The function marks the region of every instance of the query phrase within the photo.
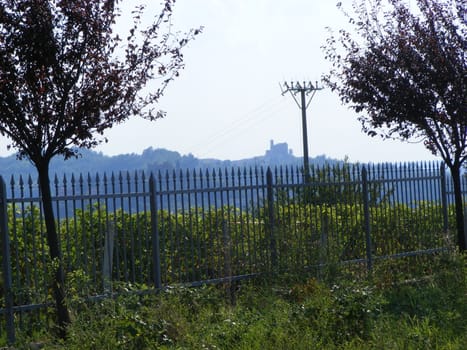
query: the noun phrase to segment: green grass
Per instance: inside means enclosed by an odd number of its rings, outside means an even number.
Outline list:
[[[46,349],[262,349],[464,349],[467,342],[467,277],[466,257],[455,253],[428,258],[401,259],[377,264],[371,277],[360,277],[348,271],[334,269],[323,274],[319,281],[312,276],[278,276],[240,283],[237,287],[235,306],[230,303],[223,285],[197,288],[170,288],[156,295],[128,295],[93,303],[75,300],[72,306],[74,322],[69,329],[69,337],[64,343],[48,334],[36,334],[32,337],[22,336],[17,347],[27,347],[30,342],[42,342]]]

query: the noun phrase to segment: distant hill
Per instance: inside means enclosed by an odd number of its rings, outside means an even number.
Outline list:
[[[53,160],[51,166],[51,173],[59,176],[75,174],[116,173],[123,171],[138,171],[142,170],[146,172],[187,169],[192,170],[196,169],[237,168],[261,166],[277,166],[302,165],[302,157],[295,157],[289,149],[287,143],[274,144],[271,140],[270,148],[261,156],[236,161],[212,159],[198,159],[191,154],[182,155],[178,152],[160,148],[156,149],[151,147],[145,150],[140,154],[125,154],[113,156],[107,156],[102,153],[89,150],[81,150],[79,157],[65,161],[58,157]],[[0,175],[7,180],[13,175],[31,175],[35,176],[36,172],[28,160],[18,160],[15,155],[0,158]],[[335,163],[339,161],[322,156],[310,159],[311,164],[321,165],[325,163]]]

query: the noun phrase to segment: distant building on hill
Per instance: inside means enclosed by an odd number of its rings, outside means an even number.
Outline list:
[[[288,144],[286,142],[282,143],[274,144],[274,140],[270,140],[270,149],[266,151],[264,158],[266,163],[275,164],[286,164],[297,161],[293,154],[293,150],[288,148]]]

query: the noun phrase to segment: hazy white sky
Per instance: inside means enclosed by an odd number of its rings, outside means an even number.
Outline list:
[[[302,135],[300,110],[290,95],[282,96],[279,84],[285,80],[316,81],[329,68],[321,48],[327,38],[326,25],[338,29],[345,25],[345,19],[335,5],[336,0],[178,0],[175,5],[173,20],[175,27],[181,30],[204,25],[204,32],[184,50],[186,67],[179,78],[171,83],[159,107],[167,112],[166,118],[151,123],[137,117],[107,132],[109,142],[96,148],[105,154],[140,153],[148,147],[163,148],[202,158],[239,159],[262,155],[272,139],[276,142],[287,142],[295,155],[302,156]],[[309,153],[311,157],[324,154],[329,157],[341,159],[348,155],[350,160],[366,162],[427,160],[436,159],[420,144],[409,144],[396,141],[382,141],[364,135],[354,113],[340,103],[338,96],[327,90],[317,92],[308,109],[308,127]],[[148,0],[148,10],[158,11],[160,1]],[[0,140],[0,155],[6,155],[6,142]],[[128,5],[140,3],[132,0],[125,0]],[[351,0],[343,0],[344,5],[350,6]]]

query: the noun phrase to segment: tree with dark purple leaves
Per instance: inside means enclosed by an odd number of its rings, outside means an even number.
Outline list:
[[[330,72],[323,77],[326,83],[339,94],[341,101],[357,112],[364,131],[371,136],[423,142],[427,149],[442,158],[449,169],[453,179],[455,198],[457,236],[459,249],[463,251],[467,248],[464,229],[463,204],[461,189],[461,169],[467,158],[466,146],[467,142],[467,2],[463,0],[418,0],[409,2],[402,0],[376,0],[371,2],[360,0],[353,2],[353,13],[344,12],[352,29],[341,29],[336,36],[330,29],[331,34],[323,48],[327,59],[333,64]]]
[[[172,33],[172,10],[175,0],[165,0],[149,25],[143,25],[144,6],[137,7],[130,13],[121,14],[118,0],[0,0],[0,133],[11,141],[10,146],[18,151],[18,157],[29,159],[37,169],[50,254],[54,268],[53,294],[57,310],[57,323],[62,337],[66,337],[66,328],[70,321],[64,290],[65,274],[61,261],[61,254],[52,205],[49,181],[49,163],[54,156],[62,156],[66,159],[78,155],[79,148],[91,148],[105,140],[104,131],[134,116],[139,116],[152,120],[162,117],[164,113],[154,108],[169,83],[177,76],[184,65],[182,50],[202,29],[192,29],[184,33]],[[116,31],[116,24],[123,16],[130,17],[131,27],[123,39]]]

